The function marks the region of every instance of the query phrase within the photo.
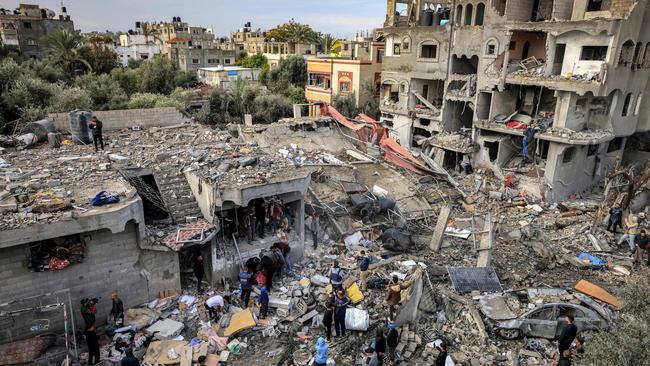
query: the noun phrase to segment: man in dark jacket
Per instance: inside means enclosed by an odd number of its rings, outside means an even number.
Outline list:
[[[378,362],[378,366],[382,366],[383,364],[384,355],[386,352],[387,342],[383,332],[383,328],[378,328],[374,342],[374,346],[375,352],[377,355]]]
[[[641,230],[639,235],[635,236],[635,243],[634,264],[640,264],[643,260],[643,256],[644,252],[650,253],[649,239],[648,235],[647,235],[645,230]],[[647,264],[650,265],[650,254],[648,256],[648,260]]]
[[[125,356],[121,361],[120,366],[140,366],[140,363],[138,359],[134,356],[133,351],[130,347],[125,350]]]
[[[239,274],[239,278],[241,287],[241,299],[243,303],[243,308],[248,308],[249,304],[250,295],[252,291],[252,275],[248,267],[244,267],[244,271]]]
[[[94,365],[100,362],[100,355],[99,338],[97,334],[96,335],[96,330],[94,325],[93,325],[85,331],[84,334],[85,335],[88,348],[88,365]]]
[[[339,290],[337,293],[337,297],[334,304],[335,310],[335,320],[334,318],[336,333],[336,338],[345,337],[345,319],[346,315],[347,307],[350,302],[349,298],[345,294],[344,290]]]
[[[332,300],[328,298],[328,299],[325,303],[325,310],[323,319],[323,323],[325,327],[326,333],[326,339],[329,343],[331,340],[331,336],[332,326],[334,314],[333,302]]]
[[[609,209],[609,217],[608,221],[607,230],[612,232],[616,235],[616,229],[617,225],[620,229],[621,228],[622,216],[623,210],[619,207],[615,206]],[[612,227],[611,231],[610,227]]]
[[[92,130],[92,134],[94,146],[97,153],[98,149],[98,142],[100,145],[103,152],[104,150],[104,145],[102,132],[103,124],[100,120],[98,120],[96,116],[93,116],[89,124],[89,128]]]
[[[559,337],[558,344],[559,354],[562,355],[565,350],[569,350],[572,343],[577,335],[577,325],[573,324],[574,318],[572,315],[565,315],[565,324],[563,328]]]
[[[203,257],[199,254],[195,259],[195,261],[193,267],[193,271],[196,277],[197,281],[197,291],[202,294],[202,281],[204,277],[205,273],[205,270],[203,264]]]
[[[439,352],[435,362],[435,366],[445,366],[448,355],[445,343],[439,340],[438,340],[434,343],[436,346],[436,348]]]
[[[399,343],[399,334],[397,330],[396,324],[390,322],[389,326],[389,331],[386,338],[386,342],[388,349],[388,353],[387,353],[390,364],[394,365],[397,357],[396,350]]]
[[[113,292],[111,295],[112,301],[111,315],[117,328],[123,326],[124,316],[124,308],[122,300],[118,296],[117,292]]]

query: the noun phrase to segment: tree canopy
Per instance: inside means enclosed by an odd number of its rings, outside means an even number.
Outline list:
[[[313,30],[309,25],[296,22],[294,19],[292,19],[286,23],[277,26],[267,32],[267,38],[280,42],[301,43],[305,44],[316,43],[318,42],[320,37],[319,33]]]
[[[59,29],[48,34],[44,39],[44,48],[48,56],[48,60],[53,63],[61,65],[64,70],[71,76],[83,72],[83,68],[88,70],[92,70],[91,66],[85,58],[86,47],[84,39],[81,35],[73,31],[66,29]]]

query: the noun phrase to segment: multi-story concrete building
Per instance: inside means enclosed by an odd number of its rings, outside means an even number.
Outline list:
[[[149,34],[156,44],[160,46],[161,53],[172,59],[182,71],[195,71],[203,67],[213,67],[221,65],[235,65],[236,51],[231,48],[223,47],[222,43],[216,40],[212,28],[190,26],[187,22],[183,22],[180,17],[173,17],[172,22],[149,23],[141,22],[136,22],[136,34]],[[143,32],[144,28],[148,32]]]
[[[386,54],[383,62],[381,96],[382,121],[393,128],[393,134],[404,146],[420,149],[448,167],[454,167],[463,161],[475,165],[505,167],[520,173],[524,190],[551,200],[561,200],[572,194],[582,192],[598,182],[617,165],[621,158],[627,136],[650,129],[650,108],[642,100],[649,93],[648,78],[650,67],[650,14],[645,0],[539,0],[462,0],[437,4],[423,1],[388,0],[385,28],[381,30],[386,42]]]
[[[197,72],[198,81],[206,84],[212,86],[227,89],[233,81],[240,79],[245,81],[248,83],[256,83],[259,81],[261,69],[255,68],[246,68],[238,66],[224,66],[219,67],[214,67],[200,68]]]
[[[20,4],[19,7],[12,11],[8,9],[0,9],[0,44],[13,47],[17,49],[25,59],[43,59],[46,55],[42,47],[42,42],[43,38],[53,31],[59,29],[65,29],[74,30],[74,26],[72,21],[66,11],[66,7],[62,7],[61,12],[57,18],[55,12],[49,9],[41,8],[37,5]]]
[[[354,94],[357,107],[365,104],[369,98],[375,98],[374,94],[367,93],[365,89],[371,84],[375,90],[379,90],[382,62],[384,50],[384,43],[370,41],[364,44],[354,44],[354,57],[347,58],[319,57],[307,59],[308,82],[305,88],[306,99],[310,102],[321,102],[331,103],[333,97],[339,94]]]
[[[119,45],[115,47],[115,50],[118,55],[118,60],[123,66],[127,66],[130,60],[143,60],[150,59],[161,53],[161,49],[160,45],[155,43],[154,37],[148,35],[138,34],[130,34],[128,33],[119,35]]]

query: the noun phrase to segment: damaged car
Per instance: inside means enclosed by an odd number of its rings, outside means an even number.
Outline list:
[[[514,319],[498,322],[495,328],[497,334],[506,339],[514,339],[525,336],[552,339],[556,338],[561,332],[564,322],[566,315],[573,315],[575,324],[580,332],[587,330],[600,330],[608,327],[608,322],[602,318],[594,311],[584,306],[567,303],[547,303],[531,310]]]

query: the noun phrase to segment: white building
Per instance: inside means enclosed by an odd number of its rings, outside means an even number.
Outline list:
[[[254,68],[245,68],[237,66],[219,66],[215,67],[211,67],[199,68],[197,75],[199,81],[214,87],[228,88],[233,81],[240,79],[250,82],[258,82],[260,75],[260,69]]]
[[[121,65],[126,66],[128,65],[129,60],[144,60],[153,58],[156,55],[161,53],[161,49],[159,45],[155,44],[155,40],[153,36],[146,36],[138,34],[133,35],[129,34],[123,34],[119,36],[120,46],[116,46],[115,50],[118,55],[118,59]]]

